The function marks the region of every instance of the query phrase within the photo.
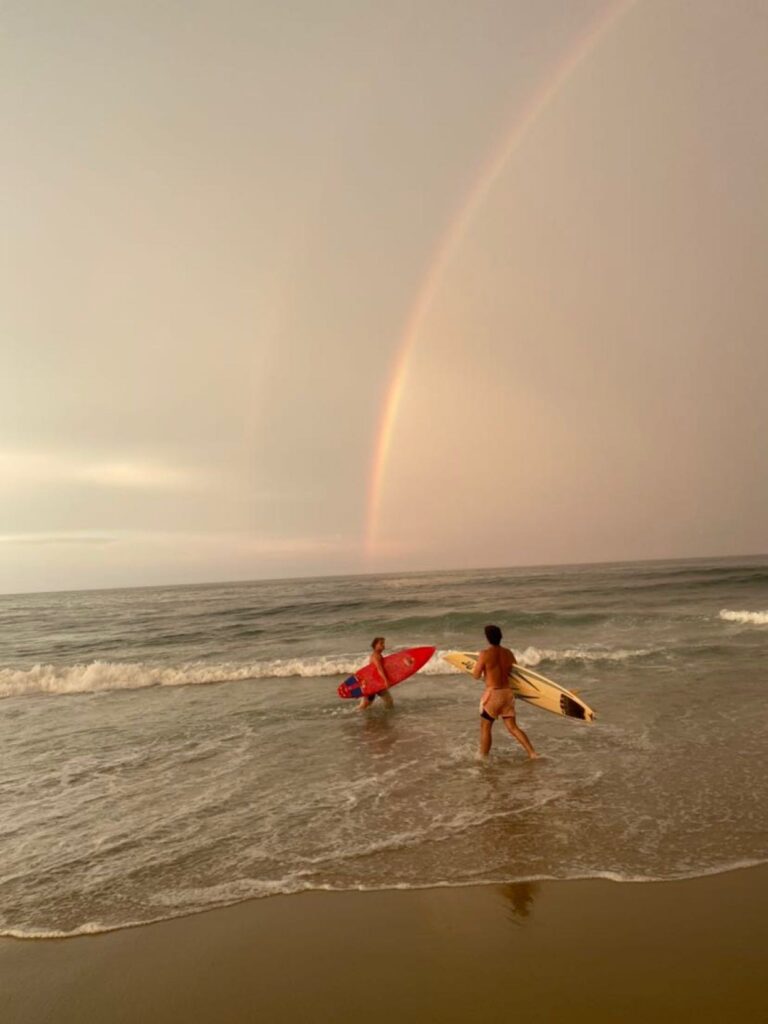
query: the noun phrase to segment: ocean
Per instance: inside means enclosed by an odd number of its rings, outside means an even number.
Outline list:
[[[693,877],[768,861],[768,775],[765,771],[768,668],[768,556],[732,559],[423,573],[7,596],[0,598],[0,934],[34,938],[90,933],[175,917],[253,898],[312,890],[415,888],[593,877],[635,882]],[[477,760],[479,684],[439,660],[441,650],[478,650],[486,622],[497,622],[520,661],[579,693],[598,712],[595,725],[549,715],[519,701],[518,718],[543,758],[532,763],[497,724],[490,760]],[[367,660],[371,637],[384,634],[388,649],[434,643],[439,652],[422,673],[393,690],[394,711],[379,705],[362,715],[335,694],[339,681]]]

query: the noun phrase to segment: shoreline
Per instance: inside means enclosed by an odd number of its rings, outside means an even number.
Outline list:
[[[768,1016],[768,999],[761,978],[768,933],[768,864],[681,880],[622,883],[605,879],[547,880],[494,885],[365,891],[313,891],[255,899],[178,918],[98,933],[47,939],[0,937],[0,1011],[9,1024],[90,1021],[215,1021],[342,1022],[364,1016],[370,1024],[398,1015],[406,1021],[491,1021],[511,1010],[537,1021],[762,1020]]]
[[[427,893],[448,890],[497,889],[509,886],[537,886],[553,883],[605,882],[616,885],[662,885],[692,881],[765,867],[768,871],[768,860],[751,860],[701,871],[690,875],[666,878],[650,877],[622,877],[611,872],[559,878],[544,875],[513,879],[507,882],[497,881],[482,881],[459,883],[443,882],[421,885],[395,885],[379,887],[338,889],[319,887],[302,890],[297,892],[245,897],[206,908],[187,911],[175,915],[140,921],[108,925],[97,925],[90,929],[83,925],[82,930],[29,933],[9,931],[0,933],[0,943],[6,940],[30,943],[56,942],[95,937],[187,920],[252,903],[276,899],[295,899],[317,894],[346,896],[397,893]]]

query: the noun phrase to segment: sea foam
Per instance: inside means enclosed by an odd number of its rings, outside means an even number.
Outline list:
[[[727,621],[753,625],[768,625],[768,611],[755,611],[722,609],[719,614],[720,618]]]
[[[136,689],[221,683],[248,680],[292,678],[342,678],[351,674],[367,662],[367,653],[325,656],[268,660],[245,663],[208,663],[199,661],[175,666],[150,664],[141,662],[129,663],[96,660],[90,663],[70,665],[38,664],[28,669],[0,668],[0,698],[38,694],[75,694]],[[564,650],[542,649],[530,646],[516,655],[520,664],[527,667],[569,662],[621,662],[653,653],[649,649],[617,650],[569,648]],[[441,676],[463,673],[443,660],[439,650],[421,671],[422,675]]]
[[[294,875],[270,883],[254,880],[243,880],[177,893],[175,897],[191,898],[191,905],[175,906],[173,896],[169,894],[167,912],[138,920],[117,920],[112,923],[89,921],[68,930],[53,929],[32,925],[11,928],[0,924],[0,937],[9,937],[21,940],[42,940],[72,938],[140,927],[238,904],[244,901],[278,895],[295,895],[302,892],[351,892],[422,891],[426,889],[472,888],[538,882],[599,880],[619,884],[639,884],[673,882],[703,878],[754,868],[767,862],[759,857],[720,862],[710,867],[675,871],[642,873],[616,870],[571,870],[567,868],[555,873],[524,873],[512,877],[490,873],[486,877],[455,880],[430,880],[426,882],[392,882],[337,884],[326,884],[301,880]]]
[[[118,663],[98,660],[90,663],[65,666],[38,664],[27,670],[5,668],[0,670],[0,697],[17,696],[31,694],[71,694],[143,688],[157,686],[178,686],[227,682],[251,679],[329,676],[349,674],[362,663],[360,657],[354,660],[349,658],[286,659],[243,664],[194,662],[177,666],[163,666],[144,663]]]
[[[518,662],[525,667],[533,668],[545,662],[559,663],[564,662],[622,662],[633,658],[644,657],[655,653],[651,648],[627,649],[618,649],[614,650],[593,648],[570,648],[563,650],[541,649],[529,646],[521,653],[516,654]]]

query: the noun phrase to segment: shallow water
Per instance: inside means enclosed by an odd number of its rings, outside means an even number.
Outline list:
[[[763,767],[767,718],[768,558],[444,573],[0,597],[0,932],[39,935],[94,931],[183,914],[256,896],[314,888],[421,887],[551,877],[605,876],[624,881],[694,876],[767,859],[768,788]],[[385,633],[390,648],[431,643],[443,649],[478,649],[485,621],[498,621],[521,660],[581,694],[600,716],[593,727],[519,705],[519,718],[544,758],[532,764],[497,725],[491,761],[476,761],[478,685],[434,658],[423,674],[394,690],[395,712],[376,707],[362,717],[334,693],[341,678],[363,662],[371,635]]]

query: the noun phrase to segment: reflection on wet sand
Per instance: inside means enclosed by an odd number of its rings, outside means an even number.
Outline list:
[[[539,883],[535,882],[522,881],[513,883],[500,887],[500,892],[508,903],[508,911],[511,918],[517,922],[528,917],[531,912],[531,907],[540,887]]]

